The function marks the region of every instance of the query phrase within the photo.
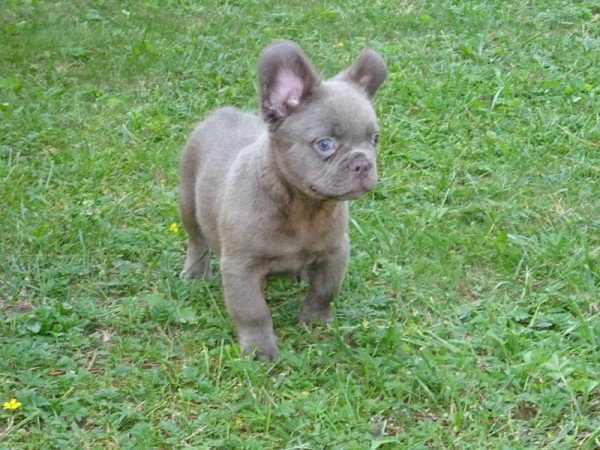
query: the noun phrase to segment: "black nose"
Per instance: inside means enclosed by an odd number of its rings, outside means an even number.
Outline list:
[[[350,171],[357,176],[362,177],[366,176],[372,167],[372,163],[365,159],[361,158],[353,161],[350,165]]]

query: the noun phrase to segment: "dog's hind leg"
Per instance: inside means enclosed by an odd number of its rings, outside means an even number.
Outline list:
[[[188,246],[186,258],[183,269],[180,275],[182,279],[203,279],[209,281],[212,277],[212,270],[210,266],[210,254],[209,249],[199,229],[197,235],[193,235],[187,227],[186,229],[188,232]]]
[[[182,279],[201,279],[210,280],[212,277],[212,271],[210,265],[210,251],[201,229],[196,218],[196,209],[195,186],[196,155],[190,151],[186,151],[183,156],[180,169],[181,177],[179,198],[181,219],[188,236],[188,243],[187,254],[183,269],[180,275]]]

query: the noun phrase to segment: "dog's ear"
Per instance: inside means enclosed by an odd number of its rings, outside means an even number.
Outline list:
[[[337,75],[334,79],[353,83],[359,86],[365,91],[369,98],[371,98],[386,78],[388,72],[387,65],[378,53],[369,48],[365,48],[353,64],[349,68]]]
[[[320,83],[320,79],[312,67],[310,62],[297,44],[283,40],[274,44],[265,49],[260,56],[258,67],[258,77],[260,93],[260,108],[265,121],[269,123],[276,123],[287,117],[297,109],[308,97],[316,86]]]

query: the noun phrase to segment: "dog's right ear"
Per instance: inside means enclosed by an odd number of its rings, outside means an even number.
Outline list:
[[[353,83],[363,89],[370,99],[375,93],[386,78],[388,71],[386,63],[379,54],[370,48],[366,48],[359,56],[355,62],[346,70],[339,74],[334,78],[343,81]]]
[[[258,77],[260,93],[260,107],[264,120],[268,123],[276,123],[284,119],[294,112],[310,94],[315,87],[320,83],[320,79],[312,67],[310,62],[297,44],[286,41],[282,41],[271,45],[263,51],[260,57],[258,67]]]

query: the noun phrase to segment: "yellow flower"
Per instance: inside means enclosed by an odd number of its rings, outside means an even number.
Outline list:
[[[344,42],[338,42],[337,47],[342,48],[345,46]]]
[[[179,231],[179,227],[176,223],[172,223],[169,228],[169,231],[173,233],[177,233]]]
[[[6,410],[14,410],[20,407],[22,404],[15,399],[11,399],[9,402],[5,402],[3,405],[3,409]]]

